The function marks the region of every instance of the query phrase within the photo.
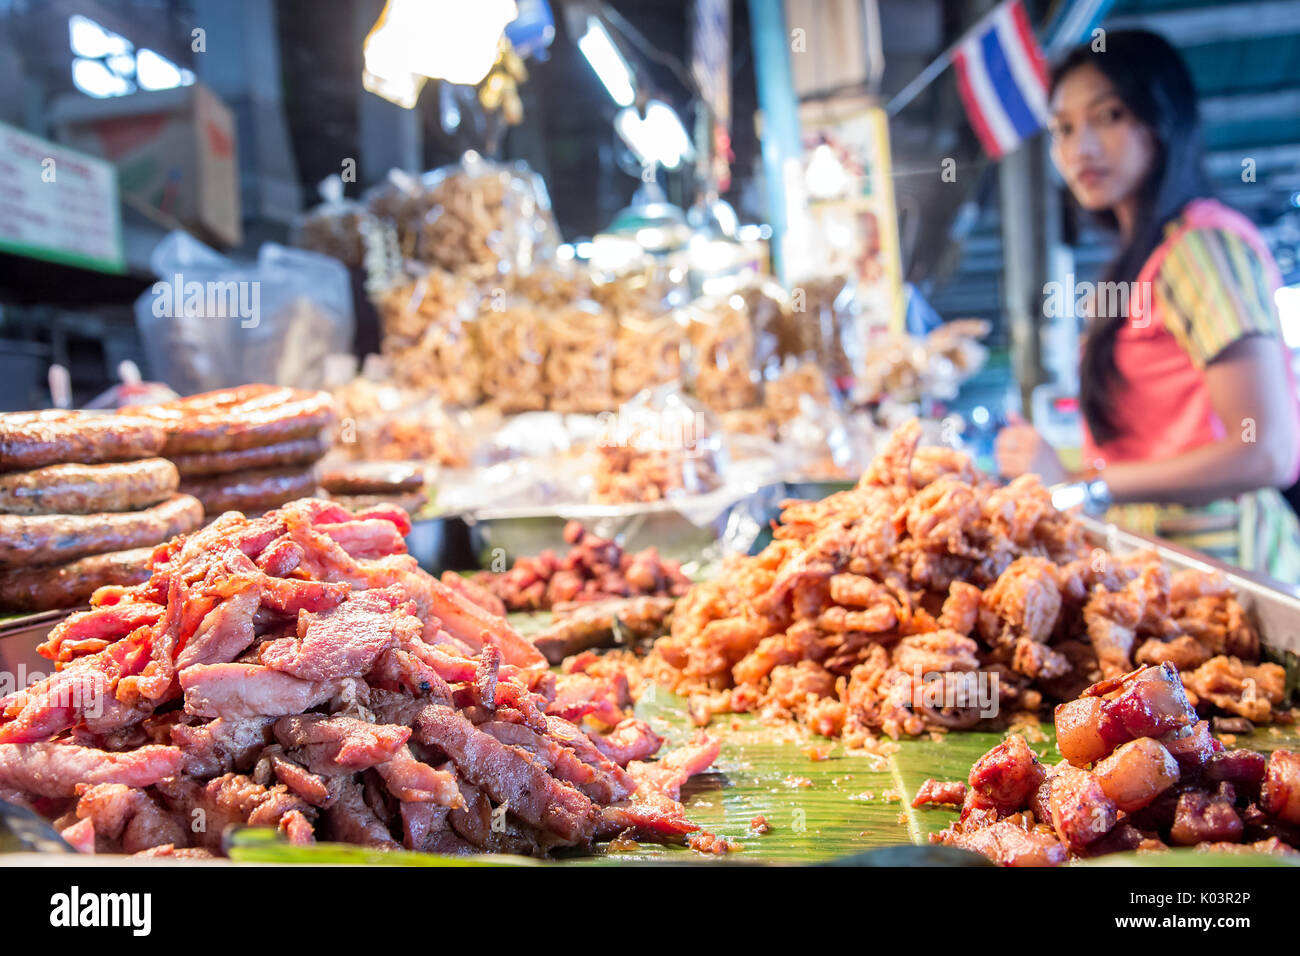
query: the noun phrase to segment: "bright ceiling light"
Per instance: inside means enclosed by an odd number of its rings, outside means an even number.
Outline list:
[[[129,77],[134,75],[136,68],[136,60],[132,54],[117,54],[106,57],[104,61],[110,70],[120,76]]]
[[[630,107],[635,98],[631,69],[620,53],[600,20],[589,16],[587,33],[578,41],[579,48],[616,104],[622,107]]]
[[[367,89],[408,108],[413,107],[426,78],[435,78],[462,85],[476,85],[485,78],[495,61],[504,27],[519,14],[514,0],[389,0],[364,43],[363,85]]]
[[[408,73],[395,73],[388,75],[375,74],[368,69],[363,69],[362,82],[364,89],[406,109],[413,109],[426,82],[426,77]]]
[[[96,98],[105,98],[123,95],[130,92],[132,87],[129,81],[112,73],[101,61],[89,59],[75,58],[72,64],[72,78],[75,86],[84,93]]]
[[[848,183],[848,175],[832,147],[823,143],[814,148],[806,169],[806,183],[808,191],[814,199],[828,199],[837,197],[842,194]]]
[[[615,127],[620,136],[643,164],[656,163],[668,169],[677,169],[684,160],[690,159],[694,153],[690,139],[676,112],[669,105],[657,100],[651,100],[647,107],[645,116],[641,117],[633,107],[626,107],[615,117]]]
[[[80,15],[74,15],[69,18],[69,36],[71,49],[78,56],[95,59],[127,53],[131,50],[131,44],[123,37],[107,30],[95,21]]]
[[[145,90],[156,90],[169,89],[184,85],[182,70],[174,63],[150,49],[143,48],[138,51],[136,62],[136,78],[140,87]]]

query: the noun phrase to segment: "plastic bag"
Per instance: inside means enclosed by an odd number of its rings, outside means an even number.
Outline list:
[[[545,360],[546,382],[549,409],[559,412],[602,412],[614,408],[613,373],[615,342],[615,323],[609,316],[596,310],[572,307],[552,317],[547,325],[548,348]]]
[[[365,195],[371,213],[396,225],[402,256],[475,279],[515,271],[527,271],[554,259],[558,235],[544,182],[525,163],[495,164],[470,151],[456,164],[429,171],[418,178],[397,170],[390,171],[388,182]]]
[[[472,463],[478,467],[486,467],[521,458],[543,459],[566,453],[575,445],[572,417],[550,412],[527,412],[498,421],[497,427],[486,426],[476,428],[475,433],[486,435],[472,451]]]
[[[862,370],[867,351],[861,311],[857,303],[855,287],[851,280],[841,277],[823,277],[803,282],[795,291],[793,320],[807,330],[811,340],[811,351],[817,362],[840,388],[846,388]]]
[[[614,348],[612,379],[614,398],[619,403],[626,402],[645,389],[668,384],[680,384],[683,376],[683,353],[686,340],[686,327],[680,315],[671,314],[655,318],[636,313],[622,315],[618,322]]]
[[[377,224],[377,220],[363,202],[343,198],[343,180],[335,174],[322,181],[318,188],[323,202],[304,213],[294,224],[291,241],[293,246],[326,255],[339,260],[350,268],[360,268],[365,262],[367,245]]]
[[[670,261],[656,260],[647,267],[632,270],[616,275],[607,275],[593,271],[590,295],[601,307],[621,320],[630,317],[661,314],[686,305],[690,300],[688,272]]]
[[[314,389],[322,385],[326,355],[351,349],[353,333],[352,297],[347,271],[340,262],[313,252],[265,243],[255,264],[228,259],[179,230],[161,239],[151,255],[151,265],[159,281],[135,301],[135,315],[152,376],[184,395],[255,382]]]
[[[410,282],[391,287],[374,298],[381,323],[381,348],[397,381],[415,390],[436,395],[448,406],[467,407],[478,403],[481,393],[481,363],[473,332],[474,312],[472,301],[463,283],[442,271],[433,271]]]
[[[725,300],[700,300],[690,306],[688,334],[691,347],[691,382],[693,394],[713,412],[718,413],[754,406],[758,399],[755,334],[743,301],[738,295]]]
[[[911,404],[923,398],[950,399],[956,395],[959,387],[982,367],[987,358],[987,349],[976,340],[988,332],[990,324],[981,320],[958,320],[938,327],[923,339],[881,333],[873,342],[863,372],[854,388],[854,400],[858,403],[891,401]]]
[[[764,384],[762,405],[754,408],[735,410],[721,416],[732,457],[760,458],[765,455],[778,464],[783,478],[845,479],[853,477],[868,461],[862,456],[869,445],[870,427],[864,417],[861,424],[843,412],[839,396],[823,370],[817,364],[789,359],[781,367],[768,371],[771,376]]]
[[[771,279],[766,279],[737,290],[736,294],[744,303],[744,307],[753,327],[756,341],[756,363],[765,376],[789,359],[815,360],[817,355],[815,330],[802,314],[795,318],[791,297],[781,286]]]
[[[990,322],[978,319],[959,319],[941,325],[930,332],[924,342],[929,358],[926,377],[930,395],[949,399],[955,396],[960,385],[981,369],[987,361],[988,349],[978,340],[986,336],[992,328]]]
[[[654,501],[709,492],[723,485],[726,457],[716,417],[672,386],[645,391],[613,413],[601,417],[603,427],[595,448],[599,456],[594,475],[593,501],[604,505]]]
[[[458,423],[435,397],[400,408],[392,412],[358,424],[358,443],[365,461],[407,461],[431,463],[450,468],[461,468],[469,465],[468,441]]]
[[[130,405],[150,405],[173,401],[180,397],[170,388],[160,383],[143,381],[137,365],[129,360],[123,360],[118,364],[117,373],[120,381],[82,406],[87,409],[115,409]]]
[[[545,362],[548,346],[547,326],[537,310],[520,306],[509,306],[499,310],[493,307],[483,310],[476,321],[475,328],[482,364],[482,390],[485,398],[503,413],[543,410],[546,406]]]
[[[349,460],[377,462],[396,461],[429,463],[454,468],[468,466],[469,449],[464,430],[438,399],[386,382],[359,377],[332,391],[340,417],[335,435],[334,448],[336,456]]]

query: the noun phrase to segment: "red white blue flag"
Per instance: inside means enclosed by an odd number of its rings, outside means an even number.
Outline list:
[[[987,153],[996,160],[1014,150],[1019,144],[1045,127],[1048,120],[1048,79],[1045,59],[1020,0],[1009,0],[983,19],[956,48],[953,59],[960,92],[967,114]]]

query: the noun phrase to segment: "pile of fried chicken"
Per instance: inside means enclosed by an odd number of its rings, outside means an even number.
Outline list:
[[[795,719],[817,733],[842,737],[849,746],[868,746],[881,732],[894,738],[939,729],[1005,725],[1019,713],[1037,714],[1046,702],[1070,700],[1092,682],[1125,674],[1137,665],[1171,663],[1179,669],[1193,705],[1259,724],[1281,718],[1285,692],[1284,670],[1260,661],[1259,637],[1221,574],[1191,570],[1170,573],[1153,551],[1118,557],[1090,544],[1079,521],[1053,507],[1049,492],[1033,474],[1000,486],[977,472],[966,454],[947,447],[919,447],[920,425],[914,420],[897,429],[855,487],[819,501],[786,501],[771,544],[757,555],[732,558],[717,578],[694,588],[674,610],[671,635],[659,640],[645,663],[647,675],[690,697],[692,717],[703,725],[714,713],[748,711],[770,719]],[[991,708],[961,699],[966,679],[976,673],[996,676],[996,700]]]

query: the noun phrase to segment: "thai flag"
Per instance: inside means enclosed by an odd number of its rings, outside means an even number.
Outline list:
[[[971,30],[969,35],[958,44],[954,57],[960,93],[968,115],[986,151],[995,160],[1014,150],[1020,143],[1045,127],[1048,119],[1048,80],[1045,60],[1020,0],[1011,0],[1001,5]]]

